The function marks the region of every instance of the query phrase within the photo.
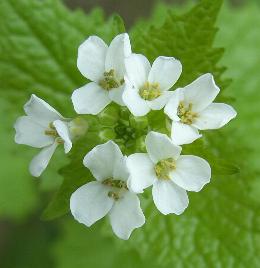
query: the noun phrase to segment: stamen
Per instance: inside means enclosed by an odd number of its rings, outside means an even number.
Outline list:
[[[122,189],[128,189],[125,181],[119,180],[114,180],[113,178],[109,178],[105,180],[101,183],[108,186],[117,188]]]
[[[64,140],[61,138],[59,136],[56,140],[57,143],[60,144],[64,144]]]
[[[109,197],[114,199],[116,201],[120,199],[118,198],[120,198],[118,194],[112,191],[109,191],[108,194]]]
[[[198,116],[197,113],[193,112],[192,111],[192,103],[191,103],[187,106],[182,102],[181,101],[178,107],[177,114],[180,119],[181,119],[180,121],[185,124],[187,124],[189,125],[193,123],[194,119]]]
[[[45,135],[51,136],[55,136],[54,137],[58,136],[58,134],[56,130],[45,130],[44,134],[45,132]]]
[[[159,97],[160,96],[162,92],[161,93],[160,85],[157,83],[149,83],[148,81],[140,88],[139,93],[139,94],[142,98],[146,100],[150,100],[150,101],[155,99]]]
[[[64,140],[60,137],[52,122],[49,125],[49,129],[46,129],[44,132],[45,135],[50,136],[51,136],[57,140],[55,141],[59,144],[64,144]]]
[[[168,180],[170,179],[169,175],[171,171],[175,170],[176,166],[176,163],[174,159],[172,158],[168,158],[160,161],[156,164],[154,168],[157,178],[160,179]]]
[[[122,194],[123,193],[127,190],[128,190],[126,182],[121,180],[116,180],[112,178],[108,178],[103,181],[102,184],[113,188],[113,190],[108,192],[108,196],[114,199],[115,201],[119,200]]]
[[[114,88],[118,88],[119,87],[124,83],[124,79],[118,80],[115,75],[115,70],[113,69],[109,70],[111,71],[105,72],[104,73],[104,79],[99,81],[99,85],[104,89],[109,91],[110,90]]]

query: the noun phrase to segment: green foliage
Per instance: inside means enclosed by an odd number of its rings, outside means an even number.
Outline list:
[[[97,34],[108,42],[118,33],[124,31],[124,25],[120,16],[115,16],[106,21],[103,12],[99,9],[95,9],[87,17],[82,11],[71,12],[59,1],[46,0],[40,1],[23,0],[19,1],[11,0],[0,1],[0,96],[3,100],[1,107],[2,116],[8,123],[8,129],[1,132],[1,140],[8,140],[3,150],[5,154],[1,154],[2,163],[7,163],[12,159],[16,161],[16,169],[11,169],[15,174],[10,173],[10,165],[3,165],[7,168],[2,170],[0,183],[2,194],[0,194],[0,214],[9,216],[22,215],[27,213],[37,205],[38,197],[34,189],[34,183],[28,172],[28,164],[33,154],[29,153],[29,148],[15,145],[13,141],[14,132],[11,128],[17,117],[23,113],[22,108],[24,104],[28,99],[30,94],[34,93],[46,100],[66,116],[72,116],[74,113],[70,98],[72,91],[76,88],[87,82],[85,78],[81,76],[76,67],[77,50],[80,43],[90,35]],[[57,151],[47,171],[42,175],[42,189],[50,189],[60,184],[60,177],[57,173],[58,166],[65,163],[64,155]],[[11,177],[16,177],[17,170],[21,170],[17,183],[7,187]],[[11,203],[5,201],[13,196]],[[25,154],[29,156],[24,158]]]
[[[173,56],[181,60],[183,67],[183,73],[175,87],[187,85],[203,73],[210,72],[215,75],[217,83],[220,83],[220,77],[225,68],[217,66],[217,63],[221,57],[224,50],[221,48],[213,48],[212,46],[216,32],[215,23],[216,18],[221,5],[222,1],[203,1],[197,6],[182,16],[177,16],[174,12],[170,10],[163,25],[158,27],[151,26],[146,32],[135,33],[132,43],[134,51],[146,55],[151,61],[160,55]],[[222,88],[228,84],[228,81],[221,81]]]
[[[258,161],[257,153],[248,155],[247,143],[252,147],[260,149],[256,136],[259,130],[258,87],[259,83],[257,49],[260,41],[258,31],[260,25],[258,8],[250,7],[236,14],[225,7],[219,22],[221,28],[218,45],[228,44],[228,49],[222,62],[230,67],[227,74],[235,79],[229,90],[237,99],[236,103],[240,116],[232,125],[222,130],[205,133],[205,137],[192,145],[183,148],[185,154],[195,154],[206,158],[212,166],[214,175],[210,184],[199,193],[189,193],[190,205],[182,216],[162,216],[154,207],[148,190],[142,198],[142,202],[147,220],[146,225],[135,231],[129,241],[120,241],[112,235],[111,230],[101,222],[95,227],[88,229],[76,222],[66,221],[63,231],[64,237],[55,243],[54,254],[58,268],[89,266],[100,267],[169,267],[260,267],[260,261],[257,254],[260,248],[259,184],[251,163]],[[86,82],[75,67],[77,46],[90,34],[98,34],[108,42],[116,34],[124,30],[122,20],[117,16],[106,21],[100,10],[96,10],[86,16],[81,12],[69,12],[59,1],[5,0],[0,2],[0,96],[4,98],[7,111],[22,106],[29,94],[33,92],[44,98],[67,115],[74,113],[69,98],[73,89]],[[223,49],[213,48],[213,43],[216,31],[215,21],[221,2],[205,0],[183,16],[178,16],[170,10],[165,22],[156,23],[156,28],[150,26],[148,22],[140,34],[140,28],[132,30],[132,44],[135,52],[143,53],[151,60],[160,55],[174,56],[182,61],[184,66],[180,86],[187,84],[201,74],[207,72],[212,72],[221,88],[226,88],[229,81],[222,76],[224,69],[217,63],[223,53]],[[89,150],[102,140],[99,134],[98,120],[101,128],[114,128],[113,118],[102,118],[87,117],[90,124],[90,130],[87,136],[77,142],[69,156],[71,162],[61,170],[64,182],[45,212],[43,217],[50,219],[60,216],[68,211],[68,203],[70,195],[78,186],[92,179],[90,173],[82,164],[82,158]],[[6,165],[5,179],[0,178],[0,204],[5,206],[0,213],[6,215],[9,209],[15,213],[30,213],[38,201],[29,178],[24,175],[17,178],[6,178],[11,174]],[[4,152],[9,151],[4,163],[14,159],[21,162],[13,164],[22,172],[31,156],[23,160],[24,152],[14,148],[10,136],[10,126],[3,137],[9,141],[4,147]],[[149,114],[149,124],[161,131],[165,131],[165,124],[160,113]],[[14,193],[23,193],[16,196],[7,198],[10,179],[15,181]],[[7,200],[18,205],[16,210],[4,204]],[[17,114],[13,112],[7,119],[13,122]],[[51,174],[51,179],[55,181],[56,177]],[[219,100],[225,99],[222,93]]]
[[[7,98],[13,102],[19,103],[20,107],[24,104],[30,94],[34,93],[49,101],[62,112],[70,113],[74,113],[71,105],[70,96],[73,90],[86,82],[84,78],[77,70],[76,65],[77,50],[79,45],[90,35],[96,34],[102,37],[107,42],[111,41],[112,37],[119,32],[124,31],[124,26],[122,20],[117,16],[113,17],[108,21],[104,19],[103,12],[99,9],[94,10],[87,17],[82,11],[71,12],[59,1],[46,0],[42,1],[23,0],[19,1],[13,0],[5,0],[0,2],[0,34],[1,38],[0,51],[0,77],[1,85],[0,96]]]

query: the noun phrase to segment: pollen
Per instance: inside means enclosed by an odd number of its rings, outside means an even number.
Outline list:
[[[109,179],[106,179],[102,182],[103,184],[108,186],[113,187],[120,189],[128,189],[125,181],[120,180],[116,180],[112,178],[107,178]]]
[[[169,180],[170,178],[169,176],[170,172],[176,169],[176,163],[174,159],[172,158],[169,158],[161,160],[155,165],[154,169],[156,174],[156,175],[158,179]]]
[[[180,121],[184,124],[192,125],[191,124],[193,123],[194,119],[198,117],[197,113],[193,112],[192,111],[192,105],[191,103],[187,105],[186,105],[182,102],[181,101],[178,107],[177,114],[180,119]]]
[[[59,135],[53,124],[54,123],[50,123],[49,125],[49,129],[46,129],[44,132],[45,135],[50,136],[51,136],[57,140],[55,141],[59,144],[63,144],[64,142],[64,141]]]
[[[109,70],[111,71],[105,72],[104,73],[104,77],[103,79],[99,81],[99,84],[103,89],[108,91],[114,88],[118,88],[119,87],[124,83],[124,79],[119,80],[116,78],[115,71],[114,69]]]
[[[112,190],[108,192],[108,196],[116,201],[120,199],[121,195],[128,189],[126,182],[121,180],[117,180],[112,178],[108,178],[103,181],[102,184],[108,186],[112,188]]]
[[[145,100],[150,100],[150,101],[155,99],[159,97],[160,96],[162,92],[161,93],[160,85],[157,83],[149,83],[148,81],[140,88],[139,93],[139,95]]]

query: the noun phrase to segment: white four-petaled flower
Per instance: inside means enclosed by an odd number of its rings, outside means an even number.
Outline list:
[[[34,95],[32,95],[29,101],[24,106],[24,110],[27,115],[18,118],[14,126],[16,131],[15,142],[19,144],[23,144],[38,148],[43,148],[40,153],[33,158],[30,164],[29,169],[31,174],[36,177],[40,176],[48,164],[55,150],[59,144],[64,144],[65,153],[68,153],[72,147],[71,137],[69,130],[69,121],[66,119],[51,106],[43,100]]]
[[[125,70],[124,59],[131,54],[131,47],[128,34],[124,33],[116,36],[112,41],[109,47],[107,45],[103,40],[96,36],[90,36],[84,43],[80,45],[78,52],[77,66],[83,76],[93,81],[74,91],[72,95],[72,100],[75,111],[79,114],[93,114],[95,115],[102,111],[107,105],[113,101],[120,105],[124,105],[122,99],[122,95],[125,85],[124,80]]]
[[[141,192],[146,188],[153,185],[152,192],[154,202],[159,211],[164,214],[174,213],[179,215],[185,210],[188,205],[189,200],[186,191],[200,191],[204,185],[210,181],[211,175],[211,170],[207,161],[199,157],[190,155],[180,155],[182,148],[174,144],[170,138],[164,134],[153,132],[149,132],[145,141],[147,153],[137,153],[130,155],[127,159],[127,164],[130,174],[128,186],[131,189],[136,192]]]
[[[143,116],[151,110],[159,110],[163,108],[168,101],[172,93],[173,92],[168,90],[176,83],[182,71],[182,67],[181,62],[172,57],[165,57],[161,56],[156,59],[151,66],[149,62],[145,56],[138,54],[131,54],[125,61],[126,72],[125,81],[126,86],[123,95],[123,100],[125,104],[134,116]]]
[[[104,144],[99,145],[92,149],[84,158],[83,163],[87,168],[89,168],[96,180],[97,181],[90,182],[82,186],[73,193],[70,200],[70,209],[75,219],[89,227],[94,223],[108,214],[111,225],[114,232],[120,239],[128,239],[134,229],[144,225],[145,219],[140,204],[139,198],[137,196],[134,192],[129,191],[127,184],[129,174],[126,165],[126,156],[123,156],[118,146],[112,141],[110,141]]]
[[[171,137],[175,144],[179,145],[192,143],[192,142],[201,137],[199,130],[217,129],[222,127],[237,115],[236,111],[229,105],[222,103],[212,103],[218,94],[220,90],[215,83],[213,76],[210,74],[204,74],[190,84],[183,88],[180,88],[174,91],[172,97],[165,107],[165,113],[169,116],[172,121]]]

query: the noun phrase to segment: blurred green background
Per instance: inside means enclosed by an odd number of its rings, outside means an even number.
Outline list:
[[[22,114],[22,105],[28,95],[24,95],[21,91],[12,93],[12,87],[8,93],[11,97],[6,98],[1,86],[4,82],[4,77],[0,76],[1,99],[0,98],[1,116],[0,193],[0,268],[48,268],[117,267],[153,267],[153,259],[142,260],[137,252],[133,251],[122,253],[109,237],[105,238],[99,234],[102,228],[100,222],[92,228],[88,229],[74,221],[70,215],[61,218],[50,222],[41,221],[41,214],[52,194],[61,183],[62,178],[56,171],[67,162],[61,151],[56,152],[51,164],[40,180],[32,178],[28,172],[28,163],[36,151],[24,146],[16,146],[13,140],[14,134],[12,126],[17,116]],[[243,198],[253,200],[259,209],[260,199],[259,156],[260,146],[259,136],[260,132],[260,16],[260,1],[236,1],[224,2],[217,21],[218,31],[214,46],[226,48],[221,62],[227,69],[225,76],[233,80],[228,89],[231,96],[235,98],[234,104],[239,114],[238,119],[232,123],[237,136],[237,143],[246,145],[243,154],[247,156],[248,169],[252,170],[255,177]],[[65,4],[71,9],[82,7],[88,14],[93,7],[102,6],[106,15],[116,12],[121,15],[126,23],[127,28],[135,32],[135,28],[146,27],[151,23],[159,25],[164,21],[168,8],[175,10],[178,15],[188,9],[194,3],[183,1],[170,1],[160,2],[147,0],[143,1],[80,1],[66,0]],[[221,258],[226,258],[227,262],[218,263],[214,266],[210,265],[205,267],[260,267],[259,210],[256,210],[257,215],[251,223],[253,228],[248,228],[251,244],[246,244],[244,250],[239,251],[226,253],[222,255],[220,249],[217,254]],[[195,262],[189,264],[188,260],[180,264],[171,263],[168,267],[203,267]],[[248,265],[242,256],[250,252],[256,257],[255,261]],[[21,95],[20,102],[14,103],[12,94]],[[241,258],[240,266],[231,258]],[[200,244],[199,241],[197,254],[200,255]],[[234,219],[240,221],[239,216],[234,215]],[[211,254],[212,246],[209,246],[208,254]],[[21,37],[24,32],[17,30]],[[234,210],[237,215],[243,212]],[[237,240],[241,238],[238,231]],[[36,66],[40,73],[40,66]],[[2,62],[1,67],[6,63]]]

